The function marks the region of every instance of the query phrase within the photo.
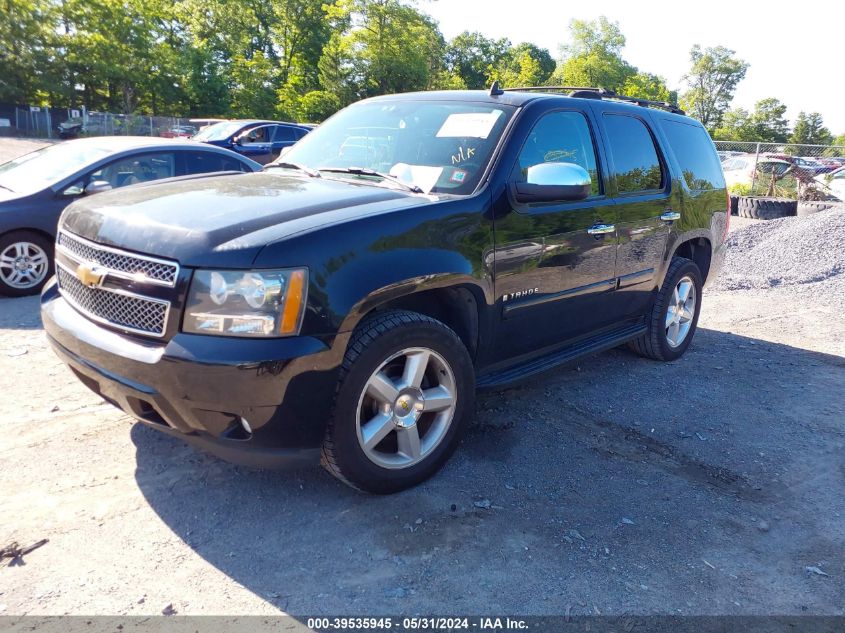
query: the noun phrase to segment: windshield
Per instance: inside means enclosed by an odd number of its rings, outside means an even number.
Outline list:
[[[426,192],[452,193],[464,195],[472,193],[482,176],[505,127],[514,110],[509,106],[453,102],[426,101],[380,101],[357,104],[338,113],[299,141],[278,162],[300,165],[313,170],[328,168],[362,168],[395,177]],[[355,176],[324,172],[324,177],[360,177],[372,180],[373,176],[359,174]]]
[[[206,127],[199,131],[192,139],[202,141],[218,141],[226,139],[238,131],[244,124],[238,121],[232,122],[228,121],[224,121]]]
[[[42,190],[71,175],[96,160],[110,154],[111,150],[84,142],[80,144],[72,142],[48,146],[9,161],[0,165],[0,186],[18,193],[32,193]]]

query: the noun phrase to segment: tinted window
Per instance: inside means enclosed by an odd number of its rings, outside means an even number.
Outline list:
[[[713,189],[724,187],[724,181],[721,168],[707,132],[701,127],[675,121],[669,121],[663,120],[662,125],[670,145],[681,167],[684,178],[689,188],[694,190]]]
[[[278,142],[281,141],[293,141],[298,140],[298,136],[294,128],[283,126],[277,126],[274,138],[274,141]]]
[[[663,184],[662,170],[651,134],[641,120],[630,116],[618,115],[605,115],[605,126],[613,160],[619,193],[628,193],[660,189]]]
[[[170,152],[165,153],[143,154],[121,159],[108,164],[90,175],[89,181],[101,180],[109,182],[113,188],[117,188],[143,182],[147,182],[175,176],[175,165],[174,154]]]
[[[242,162],[234,158],[211,152],[188,152],[185,154],[186,166],[186,174],[194,174],[224,171],[247,171]]]
[[[585,169],[591,177],[591,195],[601,194],[601,186],[594,147],[588,123],[583,114],[571,111],[560,111],[546,114],[536,123],[520,153],[518,163],[521,179],[525,179],[528,167],[542,163],[553,162],[573,163]]]

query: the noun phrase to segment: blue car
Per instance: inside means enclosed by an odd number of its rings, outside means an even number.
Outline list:
[[[224,149],[200,143],[143,137],[93,137],[64,142],[39,149],[0,165],[0,295],[20,296],[38,293],[53,272],[53,246],[59,217],[66,206],[77,199],[111,189],[168,178],[213,172],[253,172],[261,169],[261,165],[245,157]]]
[[[204,128],[191,138],[194,140],[233,150],[262,164],[266,164],[277,158],[284,148],[291,146],[308,133],[312,129],[304,125],[264,120],[233,120],[219,122]]]

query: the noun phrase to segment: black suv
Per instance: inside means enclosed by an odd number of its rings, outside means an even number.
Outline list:
[[[56,246],[57,278],[43,292],[42,315],[53,348],[87,386],[145,424],[177,436],[232,461],[265,467],[320,456],[329,472],[358,489],[384,494],[415,485],[437,472],[455,448],[472,415],[475,388],[507,385],[587,354],[625,344],[652,360],[674,360],[685,352],[695,332],[705,281],[717,275],[729,218],[727,193],[715,149],[703,126],[666,104],[630,100],[600,91],[582,90],[568,94],[490,89],[385,96],[360,102],[333,116],[262,173],[194,178],[160,185],[109,192],[73,203],[63,214]]]

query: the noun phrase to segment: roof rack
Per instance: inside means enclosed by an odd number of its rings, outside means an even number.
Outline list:
[[[527,87],[507,88],[503,91],[514,92],[535,92],[558,93],[567,93],[569,97],[600,99],[612,99],[632,103],[644,107],[652,107],[662,109],[676,114],[685,115],[684,111],[676,105],[667,102],[647,100],[620,95],[613,91],[598,87],[554,86],[531,86]]]

